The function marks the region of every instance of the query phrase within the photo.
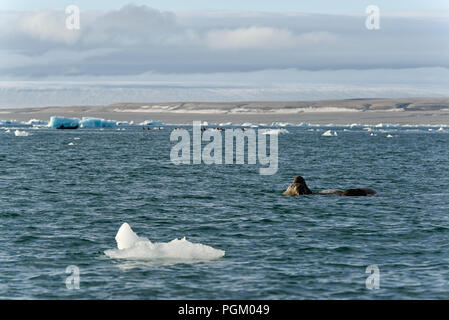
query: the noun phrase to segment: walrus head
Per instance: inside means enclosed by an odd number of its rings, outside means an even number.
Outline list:
[[[312,194],[312,191],[308,188],[306,183],[303,177],[299,176],[296,176],[293,181],[292,183],[283,194],[286,195],[299,195]]]

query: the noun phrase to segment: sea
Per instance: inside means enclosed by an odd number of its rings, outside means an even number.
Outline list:
[[[161,125],[145,131],[143,125],[128,125],[70,130],[58,130],[42,124],[4,122],[0,123],[0,299],[449,299],[449,126],[373,125],[356,124],[346,126],[295,124],[274,124],[268,127],[285,129],[278,132],[278,171],[271,175],[260,175],[260,164],[174,164],[169,157],[174,144],[169,135],[180,125]],[[283,192],[297,175],[303,176],[312,191],[368,187],[378,191],[374,197],[343,197],[332,195],[282,196]],[[116,236],[122,225],[129,226],[125,239],[132,239],[130,247],[119,249]],[[192,125],[187,124],[183,127],[191,131]]]

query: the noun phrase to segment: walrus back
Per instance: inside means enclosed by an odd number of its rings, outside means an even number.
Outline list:
[[[334,189],[330,189],[326,190],[323,190],[319,192],[319,194],[323,194],[326,195],[331,194],[335,194],[341,196],[344,192],[340,190]]]
[[[342,196],[364,196],[373,195],[377,193],[373,190],[369,188],[358,188],[354,189],[348,189],[342,193]]]

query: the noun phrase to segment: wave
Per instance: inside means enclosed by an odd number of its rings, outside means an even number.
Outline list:
[[[105,255],[113,259],[119,259],[142,260],[157,262],[162,264],[169,263],[189,263],[212,260],[220,258],[225,255],[225,251],[216,249],[209,246],[198,243],[192,243],[185,238],[179,239],[175,239],[166,243],[153,243],[148,239],[144,237],[140,237],[133,231],[128,223],[123,223],[119,229],[115,238],[117,245],[117,249],[111,249],[104,251]]]

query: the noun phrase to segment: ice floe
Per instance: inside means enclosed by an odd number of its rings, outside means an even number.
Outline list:
[[[281,128],[282,129],[268,129],[264,130],[263,134],[267,135],[270,134],[274,134],[289,133],[289,131],[285,129]]]
[[[321,135],[323,136],[338,136],[337,132],[336,131],[328,130]]]
[[[152,120],[146,120],[142,122],[138,125],[147,126],[162,126],[165,124],[160,121]],[[207,125],[207,124],[208,123],[204,124]]]
[[[105,255],[114,259],[147,260],[162,263],[188,263],[218,259],[225,255],[225,251],[216,249],[212,247],[198,243],[192,243],[185,238],[179,239],[175,239],[166,243],[153,243],[147,238],[138,236],[131,228],[128,223],[123,223],[117,233],[115,238],[117,245],[117,249],[111,249],[104,251]]]
[[[30,134],[30,133],[26,131],[15,130],[14,133],[15,136],[22,136],[20,137],[29,136]]]

